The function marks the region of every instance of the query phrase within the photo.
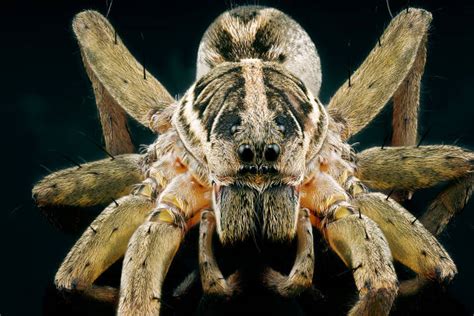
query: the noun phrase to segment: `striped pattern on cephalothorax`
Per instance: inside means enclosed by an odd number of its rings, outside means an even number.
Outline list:
[[[185,162],[197,177],[204,174],[203,183],[214,183],[213,205],[217,220],[217,227],[221,240],[226,243],[245,239],[255,232],[261,233],[268,239],[291,239],[295,234],[299,205],[299,194],[297,188],[306,176],[308,162],[312,161],[322,147],[328,132],[329,119],[323,106],[306,87],[303,82],[279,64],[258,59],[242,59],[238,62],[224,62],[199,79],[188,91],[179,104],[172,123],[187,154]],[[250,153],[240,152],[244,147]]]
[[[315,159],[327,137],[329,118],[323,106],[316,97],[319,92],[321,81],[320,61],[314,44],[304,30],[288,16],[275,9],[253,6],[248,6],[225,12],[209,27],[202,39],[198,54],[197,80],[180,102],[173,118],[173,124],[185,150],[186,162],[197,176],[206,175],[201,182],[214,184],[214,208],[220,240],[226,243],[244,239],[257,230],[270,239],[290,239],[294,236],[299,206],[297,187],[313,169]],[[278,199],[268,198],[281,191]]]
[[[183,144],[196,160],[209,170],[209,179],[222,185],[237,184],[247,185],[261,190],[270,185],[282,183],[293,185],[301,181],[305,171],[306,159],[312,157],[320,148],[327,132],[328,118],[323,106],[307,89],[304,83],[281,66],[272,62],[266,62],[256,59],[244,59],[239,62],[226,62],[220,65],[196,82],[183,98],[175,114],[173,123]],[[278,159],[270,162],[265,159],[265,146],[276,143],[280,152]],[[243,144],[250,146],[255,155],[248,161],[242,161],[238,154],[238,149]]]

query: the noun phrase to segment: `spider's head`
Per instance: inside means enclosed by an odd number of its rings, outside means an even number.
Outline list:
[[[214,183],[214,206],[217,217],[221,239],[227,239],[223,235],[230,233],[233,240],[237,236],[245,237],[246,232],[234,233],[230,232],[240,218],[252,222],[242,229],[249,232],[253,225],[255,209],[279,209],[291,215],[286,223],[276,224],[289,235],[293,236],[298,203],[297,187],[304,177],[306,163],[318,150],[325,136],[327,126],[325,110],[319,102],[314,98],[301,81],[279,65],[249,58],[236,63],[224,63],[212,70],[198,81],[188,93],[175,116],[175,125],[184,144],[190,153],[203,164],[207,166],[210,180]],[[270,192],[277,193],[281,196],[277,199],[272,198]]]

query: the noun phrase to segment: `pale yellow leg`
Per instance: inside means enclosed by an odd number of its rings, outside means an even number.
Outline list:
[[[404,92],[402,85],[406,84],[407,78],[411,78],[414,71],[422,71],[417,64],[424,61],[423,55],[426,36],[432,17],[430,13],[421,9],[410,8],[408,12],[404,10],[395,17],[387,28],[377,44],[363,63],[340,88],[332,98],[327,108],[333,118],[342,118],[346,128],[342,136],[344,140],[356,134],[371,121],[395,94]],[[414,89],[413,93],[418,92]]]
[[[204,208],[209,208],[211,203],[210,194],[210,188],[200,185],[189,172],[178,175],[170,182],[159,196],[157,208],[151,215],[146,223],[142,224],[131,238],[124,260],[121,281],[120,299],[118,311],[118,315],[159,315],[161,304],[162,285],[166,276],[167,272],[178,249],[185,232],[187,220]]]
[[[389,243],[391,251],[395,259],[411,269],[415,272],[426,278],[435,280],[439,282],[446,282],[451,280],[457,272],[455,265],[449,255],[430,232],[426,230],[420,222],[412,215],[395,201],[391,199],[386,199],[386,196],[380,193],[371,193],[358,196],[352,203],[359,208],[361,212],[375,221],[382,230]]]
[[[264,276],[264,282],[268,288],[273,290],[280,295],[284,297],[291,297],[300,294],[305,290],[311,288],[312,284],[314,269],[314,252],[312,228],[309,216],[309,211],[306,209],[301,209],[299,213],[296,235],[297,241],[297,249],[295,262],[289,275],[285,276],[278,272],[270,268],[267,269]]]
[[[397,295],[398,287],[397,277],[393,266],[391,253],[387,241],[382,232],[373,221],[363,215],[355,214],[350,214],[346,208],[343,207],[334,209],[333,221],[323,224],[323,232],[327,239],[330,246],[353,272],[355,282],[359,292],[359,299],[355,306],[350,310],[349,315],[372,315],[377,316],[389,314],[393,302]]]
[[[440,193],[429,206],[424,214],[418,219],[429,232],[436,236],[442,233],[449,223],[452,218],[463,209],[468,202],[472,194],[474,183],[474,176],[468,175],[466,177],[456,180]],[[404,295],[412,295],[418,293],[419,291],[429,280],[421,276],[416,276],[418,277],[401,282],[400,287],[400,293]]]
[[[429,206],[426,212],[418,219],[425,227],[429,231],[436,236],[440,234],[446,227],[452,218],[466,206],[472,194],[474,187],[474,175],[471,174],[454,181],[444,190],[439,194]]]
[[[217,264],[212,247],[213,236],[216,231],[216,222],[215,215],[210,211],[203,211],[201,218],[199,237],[199,259],[200,275],[203,291],[206,295],[225,296],[231,296],[238,291],[238,273],[232,274],[229,278],[225,279]]]
[[[131,239],[124,260],[121,280],[120,299],[117,315],[159,315],[161,304],[161,289],[168,270],[171,263],[184,235],[183,227],[179,226],[178,222],[159,221],[159,216],[155,216],[154,220],[150,220],[138,228]]]
[[[68,206],[85,207],[103,204],[109,204],[115,199],[130,193],[134,185],[141,182],[144,178],[141,168],[140,163],[144,156],[131,154],[117,156],[112,160],[109,158],[81,165],[81,167],[73,167],[58,171],[47,176],[36,184],[33,189],[33,197],[39,207],[58,206]]]
[[[78,291],[95,298],[101,300],[113,301],[117,298],[114,290],[105,288],[98,288],[92,284],[99,276],[125,253],[128,241],[134,232],[146,219],[153,208],[153,202],[144,196],[127,196],[117,200],[117,204],[111,203],[92,223],[70,251],[57,272],[55,278],[55,284],[59,289],[72,290]]]
[[[410,71],[393,96],[392,138],[391,143],[392,146],[405,146],[416,145],[417,141],[418,116],[420,101],[421,77],[422,77],[426,61],[426,48],[427,36],[425,35],[421,40],[419,45],[417,54]]]
[[[438,145],[414,147],[416,146],[405,147],[370,148],[362,152],[357,155],[357,164],[356,175],[365,185],[374,190],[406,190],[413,191],[418,189],[431,187],[441,182],[457,179],[466,175],[474,171],[473,163],[474,159],[474,152],[456,146]]]

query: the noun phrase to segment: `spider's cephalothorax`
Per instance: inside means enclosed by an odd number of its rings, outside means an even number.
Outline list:
[[[243,59],[238,62],[223,62],[199,79],[179,104],[173,121],[179,136],[185,147],[206,170],[204,181],[213,183],[214,211],[217,217],[217,229],[223,243],[247,238],[260,221],[263,225],[264,235],[270,239],[293,238],[299,206],[298,186],[304,178],[307,158],[313,158],[319,150],[327,132],[327,115],[324,108],[307,90],[303,82],[276,63],[263,61],[259,59]],[[260,214],[256,210],[272,210]],[[279,199],[272,199],[277,194]],[[261,220],[255,216],[262,216]]]
[[[325,106],[317,99],[321,82],[320,62],[314,44],[304,30],[292,19],[275,9],[251,6],[226,11],[207,30],[199,48],[196,81],[179,101],[173,100],[161,84],[148,73],[142,78],[142,68],[130,54],[105,18],[95,11],[85,11],[76,17],[73,24],[87,71],[93,83],[107,147],[116,157],[53,173],[38,183],[33,190],[38,206],[90,206],[113,201],[89,227],[70,252],[57,272],[55,283],[59,289],[76,290],[98,299],[112,301],[119,299],[118,312],[124,315],[159,314],[163,281],[184,236],[190,227],[199,224],[199,270],[204,294],[232,296],[239,282],[239,271],[226,277],[219,269],[212,247],[215,231],[223,247],[259,236],[267,240],[281,242],[296,239],[296,259],[288,277],[266,267],[261,278],[266,286],[283,296],[297,295],[311,286],[315,264],[312,229],[319,229],[329,245],[352,271],[360,299],[348,313],[355,315],[387,315],[398,292],[414,293],[429,280],[443,282],[451,280],[457,271],[454,263],[433,235],[439,234],[454,214],[466,204],[472,192],[472,152],[453,146],[416,146],[420,82],[426,58],[426,34],[432,15],[421,9],[408,9],[395,17],[368,58]],[[394,107],[392,147],[372,148],[356,154],[345,141],[369,123],[392,97]],[[393,199],[375,191],[397,192],[391,196],[402,199],[418,189],[430,187],[444,181],[452,182],[433,202],[423,216],[416,219]],[[134,150],[126,126],[126,113],[161,135],[144,155],[128,154]],[[94,281],[113,263],[124,256],[120,291],[94,285]],[[404,281],[399,287],[392,260],[397,260],[418,274],[416,279]]]

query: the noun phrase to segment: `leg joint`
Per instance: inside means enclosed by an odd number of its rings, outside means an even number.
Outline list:
[[[368,191],[366,187],[360,180],[353,176],[350,176],[346,181],[344,185],[344,187],[349,194],[354,197],[355,196],[368,192]]]
[[[135,186],[135,188],[133,192],[133,195],[137,195],[146,197],[147,198],[155,201],[158,195],[161,190],[161,186],[152,178],[148,178],[141,183]]]
[[[341,201],[334,204],[329,208],[328,213],[326,217],[327,223],[331,223],[332,222],[338,220],[347,216],[355,214],[355,209],[352,205],[345,201]]]
[[[184,230],[186,227],[186,221],[183,215],[178,208],[165,204],[161,204],[151,215],[149,219],[150,222],[160,222],[173,225],[181,228]]]

